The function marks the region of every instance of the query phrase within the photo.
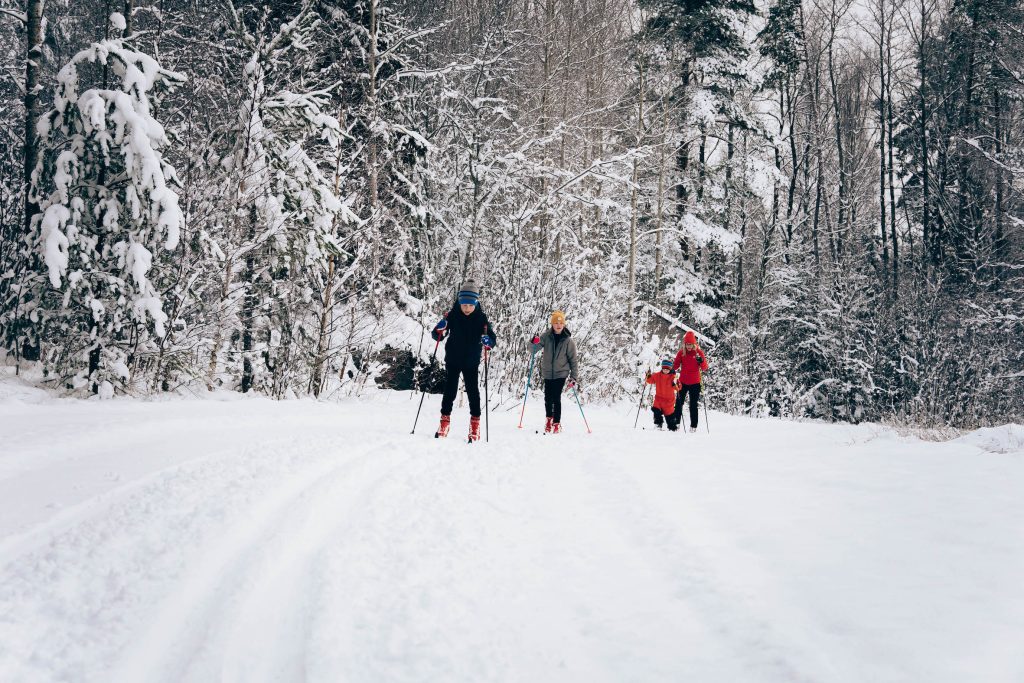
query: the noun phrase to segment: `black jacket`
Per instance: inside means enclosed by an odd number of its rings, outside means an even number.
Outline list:
[[[461,368],[473,368],[479,365],[482,352],[481,336],[486,334],[492,338],[492,345],[496,345],[496,333],[479,303],[472,314],[468,316],[462,313],[457,301],[447,315],[447,339],[445,347],[445,358],[446,364]]]

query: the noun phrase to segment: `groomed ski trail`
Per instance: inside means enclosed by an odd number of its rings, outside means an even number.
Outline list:
[[[385,394],[382,401],[336,405],[307,402],[175,402],[120,406],[62,404],[56,412],[15,407],[16,422],[30,421],[6,470],[0,459],[0,483],[46,481],[22,497],[10,524],[20,531],[0,537],[0,679],[7,681],[509,681],[792,682],[1017,681],[1024,669],[1013,635],[1024,634],[1024,553],[1003,521],[1024,518],[1017,485],[1024,473],[1019,451],[984,451],[971,444],[927,444],[861,428],[745,420],[714,414],[712,435],[632,430],[635,410],[587,409],[596,433],[587,436],[579,416],[556,436],[515,429],[519,414],[491,411],[491,443],[405,433],[416,407],[404,394]],[[113,473],[82,488],[59,477],[61,463]],[[128,465],[150,426],[160,440],[143,460]],[[88,434],[86,451],[74,451],[67,421]],[[468,427],[462,411],[453,418],[453,435]],[[46,451],[47,435],[56,430],[58,451]],[[197,417],[195,435],[182,428]],[[971,538],[970,555],[957,540]],[[909,620],[926,610],[932,620]]]

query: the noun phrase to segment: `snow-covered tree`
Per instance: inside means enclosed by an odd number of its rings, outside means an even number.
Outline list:
[[[157,61],[120,39],[100,41],[77,53],[58,74],[53,108],[43,114],[38,124],[41,152],[35,175],[40,213],[33,229],[53,290],[37,301],[38,308],[29,312],[33,319],[42,318],[46,360],[77,387],[89,385],[93,391],[109,396],[117,385],[127,386],[135,369],[145,363],[166,331],[167,317],[160,291],[161,270],[153,267],[155,254],[177,248],[182,215],[178,202],[175,171],[162,155],[169,140],[153,113],[155,92],[183,81],[183,77],[161,68]],[[115,14],[111,21],[123,29],[123,18]]]

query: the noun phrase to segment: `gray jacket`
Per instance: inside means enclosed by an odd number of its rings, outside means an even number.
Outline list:
[[[543,350],[543,356],[541,362],[541,373],[543,379],[559,379],[569,377],[578,382],[577,352],[575,343],[568,328],[563,328],[561,339],[557,339],[553,331],[550,328],[540,336],[540,343],[531,345],[534,351]]]

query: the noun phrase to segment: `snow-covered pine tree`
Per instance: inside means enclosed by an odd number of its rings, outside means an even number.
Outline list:
[[[740,241],[735,202],[737,179],[746,179],[737,166],[738,136],[745,130],[761,130],[761,126],[750,110],[749,48],[750,20],[757,10],[750,0],[645,0],[639,5],[651,12],[645,31],[650,40],[659,40],[670,49],[671,58],[665,66],[680,77],[673,92],[677,117],[672,126],[679,141],[671,181],[674,192],[674,214],[663,229],[674,238],[661,252],[667,260],[661,271],[658,292],[672,313],[714,334],[723,316],[723,299],[729,288],[726,266],[728,258]]]
[[[47,268],[50,291],[39,294],[38,307],[30,312],[44,343],[43,360],[76,388],[89,386],[93,392],[110,397],[116,387],[128,387],[134,372],[150,360],[167,321],[160,292],[161,254],[176,248],[182,216],[175,190],[175,172],[161,152],[168,143],[163,127],[153,116],[153,99],[159,90],[179,83],[184,77],[161,68],[157,61],[119,38],[97,42],[73,56],[58,74],[53,106],[39,120],[40,158],[34,175],[40,211],[32,232]],[[124,29],[124,19],[116,13],[111,19],[116,28]]]

